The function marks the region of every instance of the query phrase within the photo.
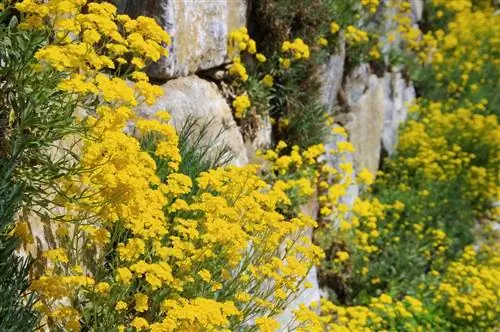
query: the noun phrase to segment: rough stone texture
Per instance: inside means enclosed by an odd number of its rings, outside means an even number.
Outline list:
[[[255,156],[258,149],[263,150],[267,149],[271,146],[272,140],[272,126],[269,115],[263,115],[257,117],[256,123],[255,136],[251,139],[246,139],[245,143],[247,154],[248,159],[250,163],[256,163],[263,162]]]
[[[150,117],[159,110],[166,110],[171,114],[173,123],[176,128],[180,130],[188,117],[191,116],[205,122],[211,121],[209,128],[209,134],[207,139],[214,138],[222,131],[212,149],[214,153],[225,146],[230,148],[234,156],[232,164],[239,166],[247,164],[248,160],[245,147],[241,133],[232,116],[231,110],[227,102],[220,93],[216,85],[200,78],[196,76],[190,76],[172,80],[163,85],[164,95],[158,99],[154,105],[141,107],[139,113],[143,116]]]
[[[346,123],[346,127],[350,135],[350,140],[356,150],[354,157],[354,165],[357,170],[367,168],[373,173],[377,172],[379,164],[381,149],[381,140],[384,122],[384,113],[385,109],[384,100],[384,82],[376,76],[370,73],[370,69],[368,65],[364,64],[353,70],[346,78],[345,84],[344,88],[347,100],[347,105],[349,109],[352,120]]]
[[[383,148],[391,156],[395,151],[398,138],[398,133],[400,125],[406,120],[408,111],[408,106],[416,97],[416,93],[412,84],[405,81],[400,71],[398,71],[391,73],[387,73],[384,77],[384,93],[385,97],[384,106],[385,104],[384,124],[382,136]]]
[[[30,238],[27,242],[23,242],[17,249],[17,255],[26,258],[26,257],[35,258],[30,274],[32,278],[40,277],[46,268],[45,264],[46,260],[41,258],[44,251],[59,247],[59,242],[56,235],[59,222],[54,220],[54,216],[62,216],[66,214],[65,208],[47,202],[55,200],[56,192],[54,187],[48,186],[44,188],[45,196],[42,198],[48,201],[28,208],[21,209],[16,215],[15,220],[27,222],[29,229]],[[78,160],[74,156],[81,156],[83,143],[83,138],[73,135],[69,135],[58,141],[54,142],[52,146],[45,151],[53,162],[63,164],[67,167],[73,166]],[[79,118],[83,118],[87,113],[83,108],[77,108],[73,115]],[[73,225],[67,224],[68,230],[71,234],[73,229]]]
[[[423,0],[411,0],[412,13],[414,22],[418,22],[419,21],[423,18],[424,2]]]
[[[220,66],[228,60],[227,51],[228,36],[230,31],[246,25],[247,0],[222,0],[204,1],[182,0],[124,0],[119,2],[119,10],[128,14],[133,17],[144,15],[156,18],[160,24],[172,36],[172,44],[170,48],[170,55],[151,66],[149,74],[152,78],[163,79],[189,75],[197,71]]]
[[[330,56],[327,63],[320,67],[321,83],[322,81],[321,92],[321,97],[322,103],[326,106],[328,111],[331,113],[333,108],[337,103],[337,96],[342,83],[344,70],[345,59],[346,55],[345,41],[342,37],[339,43],[339,48],[337,53]]]

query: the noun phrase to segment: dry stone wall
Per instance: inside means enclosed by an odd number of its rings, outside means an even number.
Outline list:
[[[119,10],[133,17],[144,15],[155,18],[171,36],[172,40],[168,57],[162,59],[151,67],[149,74],[153,78],[162,80],[170,78],[189,75],[201,70],[213,68],[228,62],[227,46],[229,31],[246,25],[247,9],[247,0],[227,0],[205,1],[179,0],[123,0],[118,2]]]
[[[232,116],[231,108],[215,84],[193,75],[202,70],[216,70],[229,61],[227,46],[229,31],[246,25],[249,2],[244,0],[193,1],[187,0],[129,0],[121,2],[120,10],[133,16],[146,15],[155,17],[172,37],[169,57],[162,59],[151,67],[149,74],[153,79],[167,81],[162,87],[165,93],[153,106],[141,108],[142,115],[148,117],[161,108],[170,111],[174,124],[178,130],[189,115],[214,123],[211,128],[215,136],[221,129],[225,132],[219,138],[217,146],[229,145],[235,157],[232,163],[239,166],[255,161],[255,150],[271,145],[272,129],[269,117],[262,117],[255,138],[246,141]],[[389,154],[394,153],[398,129],[407,116],[408,105],[415,97],[415,91],[411,83],[406,81],[400,71],[386,72],[381,76],[372,72],[368,64],[363,64],[346,73],[346,45],[341,41],[337,53],[330,56],[328,60],[320,69],[322,101],[332,115],[348,129],[350,141],[357,151],[346,157],[353,161],[356,171],[367,168],[374,173],[378,170],[383,149]],[[313,287],[303,290],[279,318],[284,324],[292,318],[292,310],[300,305],[319,301],[320,291],[315,269],[311,269],[307,280]],[[343,200],[350,207],[359,195],[359,187],[353,183]],[[414,22],[422,18],[423,0],[413,0],[412,5]],[[342,137],[332,137],[325,143],[327,150],[334,147]],[[327,162],[334,167],[338,167],[340,161],[327,154]],[[305,212],[317,216],[317,207],[311,202]]]
[[[233,116],[230,105],[216,84],[195,75],[199,71],[212,69],[217,70],[229,61],[227,45],[230,31],[247,24],[249,0],[226,0],[204,1],[180,0],[124,0],[118,2],[119,10],[134,17],[141,15],[153,16],[172,37],[169,56],[152,65],[149,72],[150,77],[163,83],[164,96],[151,106],[141,106],[139,113],[145,117],[150,117],[159,110],[166,110],[171,114],[173,123],[179,131],[189,116],[211,123],[209,138],[219,137],[212,148],[214,152],[227,145],[234,155],[233,164],[240,166],[257,161],[255,154],[257,149],[271,146],[272,128],[269,117],[262,116],[256,135],[251,139],[245,140]],[[330,56],[318,73],[322,79],[321,99],[325,106],[349,131],[349,139],[357,151],[347,156],[348,160],[353,160],[357,172],[365,167],[374,173],[378,169],[383,149],[389,154],[394,154],[398,129],[407,116],[408,105],[416,96],[411,82],[407,82],[400,71],[385,72],[382,76],[373,74],[368,64],[363,64],[347,72],[345,67],[346,55],[345,43],[341,40],[337,53]],[[302,304],[317,302],[321,294],[315,269],[311,269],[307,279],[312,288],[304,289],[278,319],[285,323],[291,320],[292,310]],[[32,232],[35,236],[33,247],[25,248],[26,252],[46,249],[49,245],[42,239],[51,238],[52,229],[43,226],[38,218],[30,218],[36,221],[32,223]],[[359,195],[359,187],[354,183],[341,200],[350,207]],[[421,19],[423,1],[413,0],[414,20]],[[312,201],[303,210],[315,218],[318,213],[318,204]],[[345,138],[332,136],[325,144],[327,151],[336,146],[336,142]],[[326,153],[327,162],[334,167],[338,167],[341,161]],[[312,237],[312,231],[307,235]]]

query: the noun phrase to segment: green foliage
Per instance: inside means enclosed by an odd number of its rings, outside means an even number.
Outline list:
[[[411,77],[419,93],[429,99],[437,101],[446,101],[451,99],[456,101],[456,107],[467,107],[472,103],[479,103],[484,100],[488,100],[488,106],[482,114],[493,114],[500,115],[500,95],[497,91],[500,80],[500,73],[496,61],[500,56],[500,52],[495,43],[496,38],[495,29],[493,28],[486,34],[481,31],[471,30],[479,43],[472,49],[467,49],[467,44],[444,51],[442,55],[445,59],[454,58],[454,64],[444,63],[424,66],[411,60],[412,55],[407,55],[406,59],[410,69]],[[447,33],[449,29],[449,24],[454,21],[456,14],[442,6],[435,6],[431,1],[427,1],[424,12],[424,17],[421,26],[424,33],[429,33],[441,30]],[[490,1],[473,1],[473,7],[477,9],[491,5]],[[470,71],[464,69],[464,65],[469,63],[473,65],[474,69]],[[472,60],[471,52],[476,52],[480,61]],[[457,83],[460,88],[449,90],[450,84]],[[460,86],[462,82],[466,83],[463,88]],[[463,79],[465,73],[467,80]],[[443,16],[438,17],[438,12]]]
[[[214,119],[207,121],[195,117],[190,115],[186,119],[181,128],[179,134],[179,148],[181,156],[181,162],[179,168],[179,172],[190,177],[193,182],[193,189],[196,189],[196,179],[200,173],[216,168],[227,165],[234,157],[233,153],[228,145],[216,146],[224,132],[224,128],[218,131],[215,135],[210,132],[210,127],[214,125]],[[151,134],[141,138],[141,147],[144,151],[148,151],[157,164],[157,173],[161,180],[165,181],[170,171],[167,160],[157,157],[154,153],[156,146],[156,137]]]
[[[0,258],[0,331],[30,331],[36,329],[40,315],[32,308],[36,299],[28,290],[29,285],[28,274],[31,264],[29,260],[17,256],[14,252],[19,244],[18,239],[10,235],[13,228],[14,217],[19,209],[35,206],[47,207],[50,201],[50,193],[57,189],[54,184],[56,180],[72,171],[70,162],[77,158],[70,151],[72,146],[66,148],[64,153],[54,154],[55,149],[60,148],[58,141],[69,134],[82,131],[82,127],[74,124],[73,112],[75,103],[70,97],[57,91],[57,85],[62,77],[59,73],[37,70],[34,53],[46,40],[46,34],[20,31],[16,29],[16,19],[12,18],[8,26],[0,26]]]
[[[278,51],[283,41],[292,39],[298,37],[302,38],[307,43],[313,44],[318,36],[327,32],[329,24],[334,14],[335,7],[331,4],[346,1],[318,0],[292,1],[290,0],[257,0],[252,5],[252,21],[255,25],[250,29],[255,31],[256,40],[258,45],[262,45],[266,54],[272,54]]]
[[[62,78],[62,74],[49,70],[38,70],[34,56],[36,51],[47,38],[43,33],[29,33],[5,28],[0,34],[0,62],[7,64],[1,68],[0,115],[0,157],[10,164],[13,172],[12,176],[22,189],[23,195],[23,203],[27,206],[39,205],[46,206],[49,201],[49,188],[56,190],[53,181],[73,171],[71,165],[77,158],[73,151],[78,142],[68,143],[69,146],[62,146],[59,141],[68,135],[83,131],[82,125],[76,125],[73,115],[77,101],[66,94],[58,91],[57,86]]]
[[[19,242],[17,238],[8,234],[12,228],[13,220],[16,212],[19,207],[21,199],[21,187],[12,182],[12,169],[4,159],[0,159],[1,164],[0,167],[0,330],[8,332],[25,331],[31,331],[36,327],[39,319],[38,314],[32,307],[35,301],[35,297],[27,292],[29,284],[27,276],[30,264],[29,261],[15,255],[14,252]]]
[[[275,142],[282,140],[288,141],[289,146],[297,145],[303,148],[323,142],[327,134],[328,130],[324,120],[328,112],[320,102],[319,93],[320,82],[318,76],[319,66],[325,62],[328,51],[315,49],[311,54],[311,58],[307,61],[295,63],[288,69],[277,76],[270,101],[270,114],[276,121],[273,129]],[[273,72],[273,68],[279,68],[277,61],[280,56],[281,46],[284,41],[300,38],[312,48],[316,44],[318,36],[327,34],[331,20],[335,15],[335,3],[341,2],[329,0],[292,2],[288,0],[259,1],[254,2],[252,15],[255,26],[250,28],[254,33],[257,44],[262,46],[264,53],[272,55],[272,60],[266,64],[267,72]]]
[[[289,146],[297,145],[304,150],[311,145],[322,143],[328,134],[328,127],[326,123],[326,118],[328,111],[321,101],[320,96],[320,83],[316,72],[318,57],[305,62],[295,63],[276,80],[274,94],[271,100],[271,109],[270,114],[276,121],[273,130],[276,142],[282,140],[288,142]]]
[[[335,22],[344,29],[351,25],[357,27],[366,28],[371,21],[365,18],[364,10],[358,2],[330,0],[291,2],[290,0],[273,0],[271,1],[258,1],[253,4],[252,20],[256,25],[250,28],[259,47],[263,47],[264,54],[269,54],[271,60],[264,64],[266,72],[273,73],[278,71],[269,103],[271,116],[276,120],[274,128],[275,141],[286,140],[290,146],[297,145],[304,148],[324,141],[328,133],[325,119],[329,112],[322,104],[320,96],[320,73],[330,54],[338,52],[339,43],[345,41],[336,33],[332,35],[330,31],[330,23]],[[285,70],[279,70],[278,59],[282,57],[281,46],[284,41],[292,41],[296,38],[300,38],[311,48],[311,57],[305,61],[294,62],[290,68]],[[369,42],[346,45],[347,58],[346,63],[346,68],[352,68],[361,63],[371,59],[369,52],[377,42],[377,38],[370,38]],[[328,40],[328,45],[321,47],[317,46],[318,39],[321,35]],[[252,102],[255,95],[249,92]]]

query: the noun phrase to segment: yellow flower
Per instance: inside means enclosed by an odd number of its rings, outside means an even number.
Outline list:
[[[125,268],[118,268],[117,271],[117,275],[116,279],[117,281],[122,282],[126,285],[129,285],[131,281],[132,277],[132,274],[129,269],[124,267]]]
[[[336,257],[337,256],[339,261],[342,262],[346,261],[348,260],[350,256],[349,253],[348,253],[344,251],[339,251],[336,253]]]
[[[255,322],[260,332],[274,332],[278,330],[280,326],[280,324],[276,321],[270,318],[265,317],[255,318]]]
[[[66,252],[63,248],[59,248],[57,249],[49,250],[43,253],[45,254],[42,255],[48,259],[54,262],[67,263],[69,262]]]
[[[284,59],[280,58],[280,63],[283,68],[286,69],[290,68],[291,64],[291,60],[289,59]]]
[[[328,44],[328,40],[326,38],[322,37],[321,37],[319,38],[318,39],[317,44],[321,46],[327,46]]]
[[[358,175],[358,177],[357,177],[359,182],[366,185],[370,185],[373,184],[374,180],[374,176],[368,169],[364,168]]]
[[[335,22],[331,22],[330,25],[330,33],[334,34],[338,32],[340,29],[340,25]]]
[[[96,287],[97,292],[104,294],[105,294],[109,293],[110,287],[111,286],[107,283],[105,282],[101,282],[97,284]]]
[[[137,317],[132,321],[131,326],[137,328],[135,329],[140,330],[145,329],[149,327],[149,323],[143,318],[141,317]]]
[[[266,74],[262,80],[262,84],[267,87],[270,88],[272,87],[274,83],[273,76],[269,74]]]
[[[250,98],[246,95],[242,95],[236,97],[232,104],[235,109],[235,116],[240,119],[245,117],[246,111],[251,105]]]
[[[115,306],[115,309],[119,311],[124,310],[126,310],[128,307],[126,303],[122,301],[118,301]]]
[[[148,296],[141,293],[137,293],[134,295],[135,301],[135,310],[138,312],[143,312],[148,310]]]
[[[261,63],[263,63],[267,61],[267,59],[263,54],[259,53],[256,54],[256,59]]]
[[[206,282],[210,282],[211,280],[211,275],[209,271],[205,269],[202,269],[202,270],[198,272],[198,274],[201,278],[202,280]]]

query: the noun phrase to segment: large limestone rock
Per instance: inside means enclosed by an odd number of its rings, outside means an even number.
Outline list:
[[[351,142],[354,146],[356,150],[354,157],[354,164],[357,171],[367,167],[373,174],[378,170],[381,151],[381,142],[384,123],[384,113],[385,109],[384,96],[384,81],[371,73],[369,66],[365,64],[353,70],[346,78],[344,87],[347,105],[350,113],[350,120],[346,124],[346,128],[349,132]]]
[[[225,146],[230,148],[234,157],[232,164],[240,166],[247,164],[248,160],[245,147],[241,133],[232,116],[231,110],[227,102],[220,93],[215,84],[204,80],[196,76],[189,76],[172,80],[163,85],[164,95],[158,99],[154,105],[141,107],[139,111],[140,115],[150,117],[159,110],[166,110],[171,114],[173,123],[177,130],[180,130],[188,118],[192,117],[206,123],[210,122],[208,135],[205,137],[207,144],[213,143],[213,139],[217,138],[211,149],[214,153]]]
[[[172,36],[172,44],[170,48],[170,55],[150,67],[150,76],[156,79],[164,79],[192,74],[198,71],[215,67],[222,65],[228,60],[227,51],[228,36],[230,31],[246,25],[247,0],[226,0],[204,1],[180,0],[123,0],[118,3],[120,11],[128,14],[133,17],[144,15],[156,18],[159,23]]]
[[[386,73],[383,79],[384,81],[384,94],[385,102],[384,123],[382,137],[383,149],[391,156],[395,151],[398,138],[399,129],[402,123],[406,120],[409,106],[416,97],[415,89],[411,83],[407,82],[399,71],[397,71],[390,73]]]
[[[338,51],[329,57],[327,63],[322,65],[320,68],[321,82],[321,101],[327,107],[328,112],[332,112],[333,108],[337,103],[337,96],[342,84],[346,53],[345,40],[340,37]]]
[[[423,16],[424,6],[424,0],[412,0],[410,1],[412,9],[412,14],[414,22],[418,22],[418,21],[422,20]]]

